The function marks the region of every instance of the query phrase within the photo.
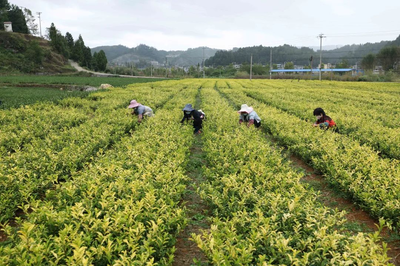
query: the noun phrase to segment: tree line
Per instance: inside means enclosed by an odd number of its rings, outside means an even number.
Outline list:
[[[211,57],[204,62],[206,66],[215,68],[222,67],[227,67],[233,63],[240,65],[249,65],[252,56],[252,63],[255,65],[269,66],[271,58],[274,63],[284,64],[284,68],[289,69],[294,67],[295,64],[304,68],[318,68],[319,62],[320,52],[307,47],[303,47],[299,48],[285,44],[277,47],[271,47],[257,46],[241,48],[229,51],[223,50],[218,51]],[[400,36],[393,42],[384,41],[374,44],[369,43],[362,45],[347,45],[343,47],[329,51],[323,51],[323,63],[328,63],[335,64],[337,68],[347,68],[358,63],[364,70],[372,70],[378,65],[382,66],[382,69],[386,71],[399,71],[398,64],[400,60]],[[249,67],[242,69],[246,72]]]
[[[104,51],[102,50],[96,52],[92,55],[90,47],[86,46],[83,39],[81,35],[79,35],[78,39],[74,40],[73,36],[68,32],[63,36],[59,30],[55,26],[53,22],[48,30],[48,38],[53,49],[67,58],[71,59],[75,61],[81,66],[96,71],[105,71],[107,67],[108,62]]]

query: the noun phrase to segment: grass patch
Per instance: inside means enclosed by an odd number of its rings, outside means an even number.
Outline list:
[[[159,81],[164,79],[138,78],[109,77],[98,77],[76,76],[68,76],[58,75],[50,76],[28,75],[18,75],[14,76],[0,76],[0,84],[14,85],[21,84],[29,84],[68,85],[85,85],[98,87],[102,84],[110,84],[116,87],[123,87],[130,84],[139,83],[154,82]]]
[[[55,102],[64,98],[71,97],[86,97],[91,92],[79,91],[62,91],[58,89],[52,88],[39,88],[10,87],[0,87],[0,109],[18,108],[21,106],[33,104],[39,102],[44,102],[46,101],[51,102]]]

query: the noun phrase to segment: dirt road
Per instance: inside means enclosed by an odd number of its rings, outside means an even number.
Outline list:
[[[96,72],[85,69],[79,66],[79,64],[71,60],[68,60],[69,64],[73,67],[79,71],[91,73],[92,74],[99,77],[107,77],[111,76],[115,77],[116,76],[120,77],[135,78],[160,78],[158,77],[138,76],[125,75],[121,75],[106,73]]]

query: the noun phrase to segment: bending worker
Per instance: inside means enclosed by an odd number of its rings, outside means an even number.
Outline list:
[[[132,109],[131,115],[137,115],[138,117],[138,123],[141,123],[143,116],[152,117],[154,116],[153,111],[150,107],[143,105],[139,103],[135,100],[132,100],[127,108]]]

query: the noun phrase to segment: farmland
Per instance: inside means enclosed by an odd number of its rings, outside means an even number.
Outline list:
[[[203,265],[389,265],[396,262],[388,256],[388,249],[379,233],[387,225],[394,234],[400,230],[400,105],[400,90],[397,84],[296,81],[195,79],[139,83],[91,93],[82,97],[70,97],[0,111],[0,169],[0,221],[2,230],[0,246],[0,265],[174,265],[179,234],[194,221],[188,216],[193,210],[183,202],[186,194],[195,193],[207,208],[207,227],[191,234],[191,241],[196,244],[204,257]],[[293,154],[321,175],[328,183],[375,219],[380,230],[369,233],[351,233],[346,226],[346,212],[326,206],[316,199],[320,193],[304,182],[305,172],[293,167],[287,154]],[[193,136],[193,129],[188,125],[181,125],[182,109],[187,102],[208,114],[201,135]],[[244,102],[253,107],[262,119],[261,130],[239,126],[237,111]],[[314,121],[312,110],[321,106],[338,124],[340,132],[325,131],[311,126]],[[155,116],[139,124],[126,107],[133,98],[153,108]],[[193,146],[201,156],[201,161],[193,161]],[[193,182],[193,172],[202,177],[202,182]],[[199,212],[196,217],[204,217],[206,212]]]

